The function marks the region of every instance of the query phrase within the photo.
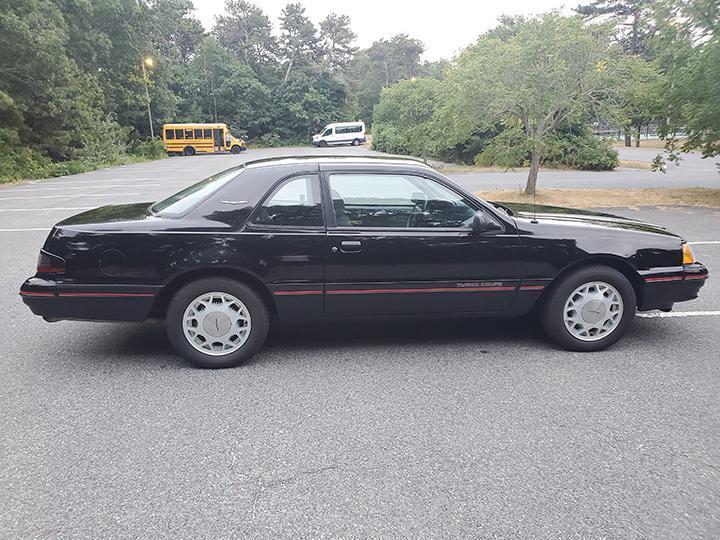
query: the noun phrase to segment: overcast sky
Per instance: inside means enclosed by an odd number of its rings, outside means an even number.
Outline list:
[[[457,52],[474,41],[479,34],[495,26],[499,15],[534,14],[556,9],[568,12],[578,1],[537,0],[353,0],[301,0],[309,17],[316,25],[330,12],[349,15],[353,29],[358,36],[357,45],[365,48],[377,39],[403,33],[422,40],[426,47],[425,59],[450,58]],[[196,10],[196,15],[208,30],[212,27],[216,15],[222,14],[225,0],[193,0]],[[277,18],[288,0],[255,0],[255,4],[262,8],[277,27]]]

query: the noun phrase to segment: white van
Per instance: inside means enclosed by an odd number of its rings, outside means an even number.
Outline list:
[[[332,145],[349,144],[356,146],[362,143],[366,142],[365,127],[364,122],[349,122],[347,123],[335,123],[329,124],[318,134],[313,136],[312,143],[315,146],[325,147]]]

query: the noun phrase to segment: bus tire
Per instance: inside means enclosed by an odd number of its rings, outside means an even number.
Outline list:
[[[242,148],[238,145],[233,145],[231,148],[231,153],[234,154],[239,154],[242,150]]]
[[[196,151],[195,150],[192,146],[186,146],[183,151],[183,155],[187,156],[191,156],[195,155]]]

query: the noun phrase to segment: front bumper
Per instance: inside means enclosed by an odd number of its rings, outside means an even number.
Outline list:
[[[671,309],[674,303],[686,301],[697,298],[699,292],[709,275],[707,268],[701,263],[696,262],[682,266],[682,272],[662,272],[643,275],[643,286],[641,303],[637,309],[644,311],[655,309],[667,310]]]
[[[105,284],[60,284],[53,280],[35,276],[26,280],[21,287],[20,294],[23,301],[35,315],[41,316],[47,321],[70,320],[111,321],[144,321],[148,316],[155,302],[159,287],[149,286]]]

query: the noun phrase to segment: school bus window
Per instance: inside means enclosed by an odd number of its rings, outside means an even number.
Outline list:
[[[188,139],[192,139],[193,137],[193,130],[191,129],[185,129],[185,138]]]
[[[202,139],[203,137],[203,130],[201,129],[195,129],[194,132],[194,137],[197,139]]]
[[[183,130],[181,129],[175,129],[175,139],[183,139]]]
[[[207,139],[211,139],[212,137],[212,130],[210,129],[204,129],[204,138]]]
[[[165,130],[165,138],[168,139],[174,139],[175,137],[174,131],[171,129],[167,129],[169,130]]]

